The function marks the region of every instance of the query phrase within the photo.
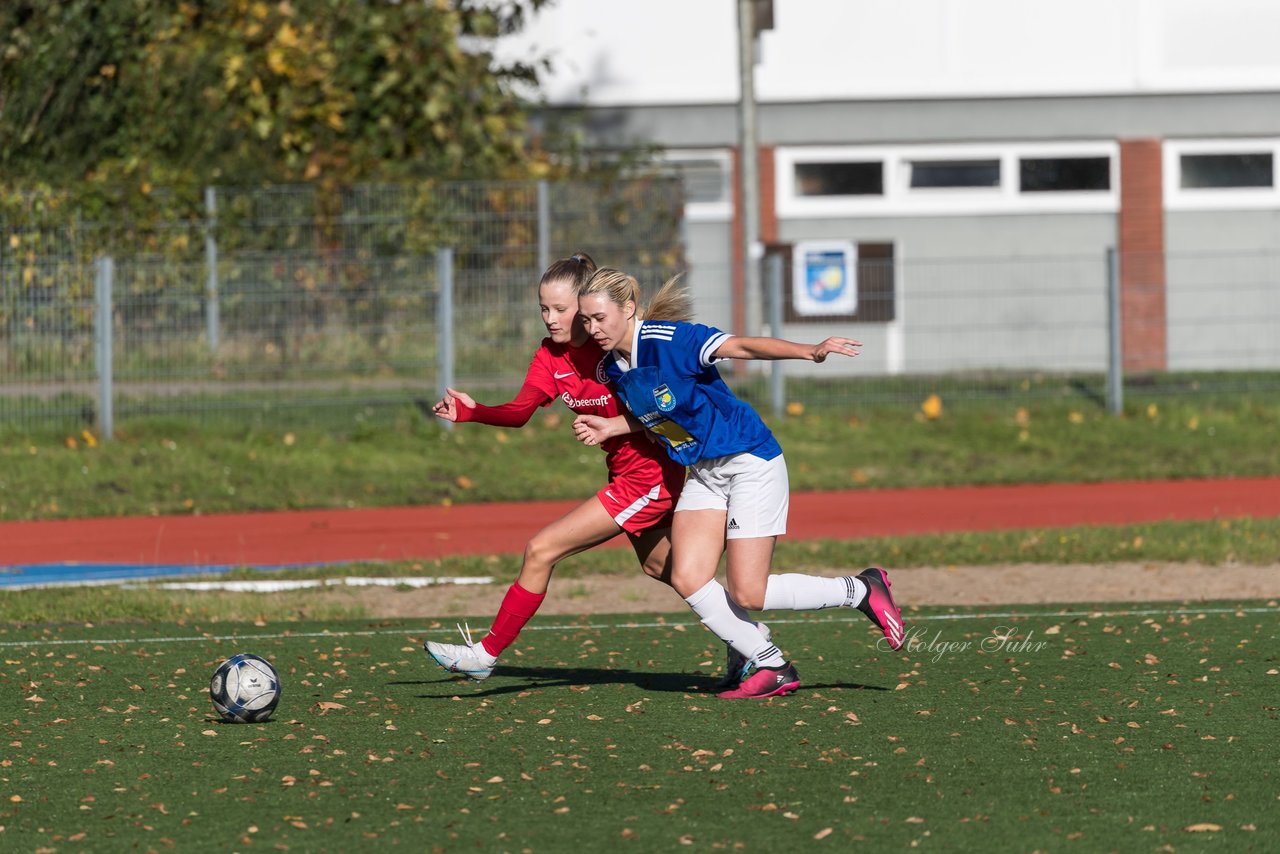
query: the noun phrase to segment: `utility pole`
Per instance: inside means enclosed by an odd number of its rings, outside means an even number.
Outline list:
[[[739,217],[741,225],[741,251],[743,262],[743,291],[745,328],[739,332],[749,336],[761,334],[761,285],[760,260],[763,256],[763,248],[760,242],[759,178],[754,79],[758,25],[757,14],[758,6],[767,5],[766,15],[772,16],[771,3],[761,5],[755,0],[738,0],[740,93],[739,110]]]

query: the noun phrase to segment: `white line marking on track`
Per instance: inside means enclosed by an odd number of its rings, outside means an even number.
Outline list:
[[[445,632],[445,628],[406,627],[396,629],[310,632],[292,632],[237,635],[211,635],[145,638],[50,639],[26,641],[0,641],[0,648],[20,648],[50,646],[119,644],[123,645],[207,642],[388,636],[393,635],[422,635]],[[938,614],[917,616],[905,622],[922,622],[991,619],[1059,619],[1080,617],[1093,619],[1153,616],[1170,616],[1267,614],[1280,615],[1280,607],[1244,607],[1240,608],[1150,608],[1127,610],[1040,611],[1028,612],[976,612],[968,614]],[[526,626],[524,631],[579,631],[583,630],[675,628],[679,626],[691,628],[701,625],[695,621],[667,621],[663,622],[586,623]],[[769,619],[769,625],[809,624],[860,622],[866,619],[860,614],[828,617],[821,619]]]
[[[125,589],[148,589],[245,592],[265,593],[326,587],[375,586],[389,587],[406,586],[414,588],[445,585],[489,585],[495,580],[490,576],[468,577],[374,577],[342,576],[324,579],[210,581],[200,582],[174,582],[136,585],[126,584]]]

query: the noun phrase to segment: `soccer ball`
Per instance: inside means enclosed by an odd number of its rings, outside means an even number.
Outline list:
[[[266,721],[275,709],[280,698],[281,690],[278,673],[269,661],[255,654],[241,653],[228,658],[217,667],[210,682],[210,695],[214,708],[225,723],[258,723]]]

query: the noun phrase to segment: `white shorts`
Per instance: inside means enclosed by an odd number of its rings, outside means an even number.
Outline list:
[[[675,512],[713,509],[727,512],[726,525],[726,539],[770,537],[785,534],[789,503],[789,484],[785,461],[782,455],[767,461],[751,454],[744,453],[697,462],[688,468],[687,479]]]

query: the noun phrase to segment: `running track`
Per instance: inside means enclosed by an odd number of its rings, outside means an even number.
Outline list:
[[[560,501],[516,504],[488,504],[398,508],[0,523],[0,567],[70,563],[144,566],[273,566],[365,560],[430,559],[453,554],[519,553],[531,534],[578,503]],[[1280,516],[1280,478],[1255,478],[796,493],[791,496],[790,538],[845,538],[947,532]],[[609,545],[624,546],[623,537]]]

